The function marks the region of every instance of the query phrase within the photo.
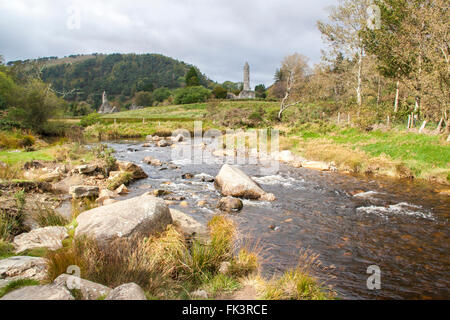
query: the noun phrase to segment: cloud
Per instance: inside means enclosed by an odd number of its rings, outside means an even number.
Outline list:
[[[313,63],[320,61],[320,50],[323,46],[320,34],[316,27],[316,20],[325,20],[328,14],[325,8],[334,3],[333,0],[310,1],[304,0],[251,1],[233,0],[224,1],[214,0],[160,0],[108,1],[92,0],[86,1],[16,0],[0,2],[0,53],[8,60],[26,59],[47,56],[63,56],[82,53],[111,53],[115,52],[128,53],[161,53],[197,66],[213,80],[221,82],[226,80],[241,81],[243,64],[248,61],[251,67],[251,81],[253,86],[259,83],[270,85],[275,71],[284,56],[296,52],[304,54]]]

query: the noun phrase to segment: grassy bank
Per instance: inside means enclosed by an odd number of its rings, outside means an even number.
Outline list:
[[[413,132],[407,132],[397,128],[386,130],[376,130],[368,132],[352,127],[341,127],[323,122],[321,123],[309,123],[287,130],[282,146],[313,160],[334,161],[338,168],[344,171],[406,178],[411,177],[446,184],[450,184],[450,145],[441,136],[420,134]]]

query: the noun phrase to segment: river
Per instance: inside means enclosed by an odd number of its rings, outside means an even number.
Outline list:
[[[268,192],[274,193],[278,200],[271,202],[244,200],[244,210],[230,216],[236,223],[242,243],[255,244],[261,249],[263,275],[269,277],[297,265],[302,252],[306,249],[319,255],[319,259],[326,270],[315,270],[315,276],[334,288],[340,298],[347,299],[450,299],[450,260],[448,219],[450,212],[449,196],[436,194],[430,187],[408,181],[389,179],[375,179],[330,172],[322,172],[301,168],[295,168],[281,164],[278,171],[268,175],[261,175],[258,165],[241,165],[241,169],[253,178]],[[142,167],[150,177],[133,183],[129,188],[131,192],[124,198],[137,196],[155,187],[172,191],[175,195],[184,196],[190,206],[181,208],[176,204],[171,206],[189,214],[200,222],[206,222],[216,211],[215,206],[220,196],[212,182],[203,182],[198,179],[181,179],[183,173],[217,175],[222,165],[218,163],[192,164],[182,160],[174,161],[180,168],[155,167],[141,162],[144,157],[151,156],[164,161],[171,161],[171,147],[142,147],[142,141],[120,141],[107,143],[115,150],[116,159],[134,162]],[[381,289],[369,290],[366,283],[369,276],[366,269],[372,265],[379,266],[381,273]],[[197,206],[198,200],[207,200],[206,208]]]

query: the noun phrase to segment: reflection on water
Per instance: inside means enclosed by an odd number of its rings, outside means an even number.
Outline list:
[[[334,267],[335,279],[328,280],[321,273],[316,274],[321,280],[327,280],[343,298],[395,299],[402,298],[450,298],[449,253],[449,237],[448,220],[450,209],[448,197],[436,194],[426,187],[409,182],[385,179],[376,180],[333,173],[292,168],[281,164],[278,173],[262,177],[257,165],[243,165],[242,169],[251,176],[267,191],[275,194],[278,200],[272,203],[244,200],[244,208],[239,214],[233,215],[241,235],[248,242],[258,242],[258,246],[263,248],[263,274],[268,276],[295,266],[302,248],[308,248],[319,254],[323,265]],[[164,161],[170,161],[171,148],[141,148],[139,142],[128,141],[108,144],[116,150],[117,159],[132,161],[142,166],[150,177],[131,184],[129,198],[144,193],[149,187],[166,189],[185,197],[190,207],[178,208],[204,223],[215,213],[215,205],[220,196],[211,182],[203,182],[199,179],[184,180],[180,176],[185,173],[217,175],[221,164],[211,163],[193,166],[187,161],[177,161],[178,169],[163,169],[144,164],[141,160],[146,156],[152,156]],[[367,268],[371,265],[378,265],[381,269],[381,290],[368,290],[366,286]],[[206,200],[209,204],[202,209],[196,205],[198,200]],[[134,152],[127,150],[131,145],[139,151]]]

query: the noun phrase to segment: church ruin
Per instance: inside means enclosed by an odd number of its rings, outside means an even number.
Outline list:
[[[119,112],[115,106],[112,106],[110,105],[108,100],[107,99],[106,93],[104,90],[102,97],[102,104],[99,109],[98,112],[98,113],[103,114],[107,114]]]

